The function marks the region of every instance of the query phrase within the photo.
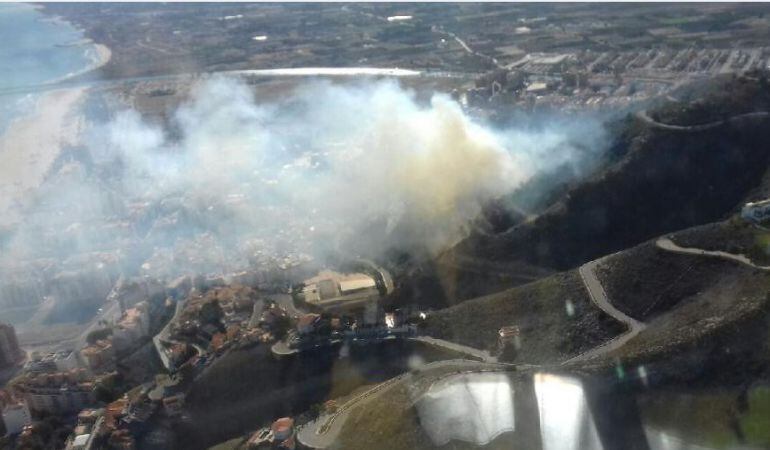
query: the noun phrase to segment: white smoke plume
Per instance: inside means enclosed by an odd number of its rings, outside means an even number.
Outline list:
[[[90,198],[88,204],[105,216],[131,214],[115,204],[141,200],[158,205],[160,219],[148,224],[147,245],[178,247],[180,236],[206,232],[239,248],[255,241],[307,242],[306,252],[340,250],[373,256],[391,247],[437,252],[461,238],[486,201],[511,192],[536,175],[565,164],[583,168],[585,160],[599,154],[603,135],[598,122],[584,121],[579,124],[542,125],[496,130],[470,119],[456,102],[444,95],[435,95],[428,104],[419,104],[413,92],[387,81],[340,85],[321,81],[307,83],[278,102],[262,102],[246,84],[230,78],[218,77],[203,81],[194,89],[190,100],[174,113],[178,134],[172,139],[158,126],[145,123],[136,111],[123,111],[107,124],[94,126],[86,143],[95,165],[110,168],[107,175],[80,178],[76,189],[48,193],[64,202],[76,201],[71,193]],[[95,236],[86,231],[79,235],[78,251],[97,248]],[[28,244],[36,240],[27,236],[16,241]]]

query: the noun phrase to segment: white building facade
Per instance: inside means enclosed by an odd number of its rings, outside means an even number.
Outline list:
[[[2,417],[6,432],[6,435],[15,435],[21,432],[25,426],[32,424],[31,415],[26,403],[22,402],[14,404],[7,405],[3,408]]]

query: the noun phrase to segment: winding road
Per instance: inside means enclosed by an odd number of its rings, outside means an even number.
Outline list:
[[[299,442],[310,448],[326,448],[333,444],[347,419],[349,414],[355,407],[362,406],[383,394],[399,382],[404,381],[412,377],[414,373],[445,367],[458,367],[459,370],[445,374],[437,378],[434,383],[448,376],[467,373],[510,371],[515,370],[519,367],[530,367],[507,364],[489,364],[464,360],[444,360],[426,364],[412,371],[404,373],[379,384],[368,390],[348,400],[333,413],[319,416],[315,421],[310,422],[299,429],[297,435]]]
[[[645,324],[627,315],[612,305],[596,273],[596,267],[609,255],[582,265],[578,270],[582,280],[594,305],[615,319],[625,324],[628,328],[626,332],[582,354],[565,361],[562,365],[588,360],[610,352],[620,348],[646,328]],[[326,448],[333,444],[353,408],[364,405],[385,392],[397,383],[410,377],[412,373],[408,372],[384,382],[346,401],[338,410],[331,414],[324,415],[300,428],[298,432],[298,439],[302,444],[312,448]],[[469,372],[512,370],[522,367],[534,367],[523,365],[498,363],[496,358],[484,351],[443,340],[424,336],[412,338],[412,339],[477,358],[482,362],[476,362],[465,360],[447,360],[430,363],[418,369],[420,371],[445,366],[469,366],[466,370],[454,372],[450,374]]]
[[[596,274],[595,267],[607,257],[605,257],[586,263],[579,268],[579,274],[589,294],[590,299],[596,306],[616,320],[626,325],[628,329],[625,333],[619,335],[603,344],[564,362],[561,364],[568,364],[588,360],[615,350],[620,348],[646,328],[645,324],[627,315],[614,307],[608,298],[604,289]]]
[[[579,273],[592,301],[595,305],[615,319],[625,324],[629,328],[626,332],[599,346],[587,352],[566,361],[562,364],[567,364],[587,360],[615,350],[621,347],[645,329],[645,324],[629,316],[615,308],[609,300],[603,287],[596,274],[595,268],[605,257],[585,264],[579,268]],[[667,251],[680,254],[720,258],[739,263],[758,270],[770,271],[770,266],[761,266],[754,263],[747,256],[740,254],[734,254],[722,251],[712,251],[695,248],[680,247],[669,238],[658,238],[655,243],[658,248]]]
[[[628,327],[626,332],[589,351],[568,360],[561,364],[567,364],[587,360],[607,353],[621,347],[645,329],[646,325],[615,308],[609,300],[604,289],[595,272],[596,266],[607,257],[603,257],[585,264],[579,268],[579,273],[593,303],[599,308]],[[396,384],[412,375],[410,371],[380,384],[348,400],[334,413],[322,416],[302,427],[298,433],[298,439],[304,445],[314,448],[325,448],[333,444],[353,407],[364,405]],[[497,359],[484,351],[444,340],[423,336],[410,339],[433,345],[480,359],[481,363],[465,360],[449,360],[434,362],[421,367],[419,371],[445,366],[471,366],[464,372],[515,370],[523,365],[497,363]],[[489,366],[479,369],[479,365]],[[463,373],[463,371],[451,373]]]
[[[683,125],[675,125],[659,122],[649,116],[646,110],[642,110],[636,114],[637,118],[649,125],[656,128],[672,131],[677,131],[690,132],[703,131],[717,127],[727,123],[731,123],[747,119],[765,118],[770,117],[770,112],[764,111],[753,112],[735,115],[727,119],[701,124],[685,126]]]
[[[755,269],[765,271],[770,271],[770,266],[760,266],[753,263],[751,259],[741,254],[734,254],[722,251],[712,251],[695,248],[691,248],[681,247],[675,243],[669,238],[661,238],[656,241],[656,246],[661,249],[675,253],[690,255],[714,257],[720,258],[740,263]]]

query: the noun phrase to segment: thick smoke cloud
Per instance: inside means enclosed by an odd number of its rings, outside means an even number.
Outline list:
[[[280,101],[262,102],[247,85],[230,78],[213,78],[199,83],[189,100],[174,113],[175,134],[143,121],[137,111],[122,111],[106,124],[94,125],[85,139],[90,161],[103,172],[73,176],[48,193],[47,205],[79,203],[78,217],[67,217],[68,207],[59,207],[57,219],[62,225],[98,215],[107,217],[132,215],[124,205],[139,201],[153,205],[154,212],[140,232],[147,246],[177,248],[181,239],[203,233],[223,247],[211,247],[220,264],[227,259],[228,248],[242,248],[274,240],[273,249],[292,242],[310,254],[332,250],[374,256],[391,247],[436,252],[460,239],[485,202],[516,190],[535,176],[565,165],[582,172],[600,152],[603,135],[598,122],[560,123],[496,130],[470,119],[456,102],[443,95],[435,95],[428,104],[420,104],[413,93],[387,81],[340,85],[321,81],[307,83]],[[110,233],[90,229],[78,234],[77,251],[94,250]],[[37,240],[28,233],[15,241],[22,247]]]

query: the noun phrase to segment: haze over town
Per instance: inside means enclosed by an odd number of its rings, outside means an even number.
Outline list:
[[[770,12],[765,4],[248,4],[74,4],[0,5],[0,74],[0,168],[0,447],[59,449],[433,448],[440,447],[638,449],[770,447],[765,428],[768,392],[768,180]]]

